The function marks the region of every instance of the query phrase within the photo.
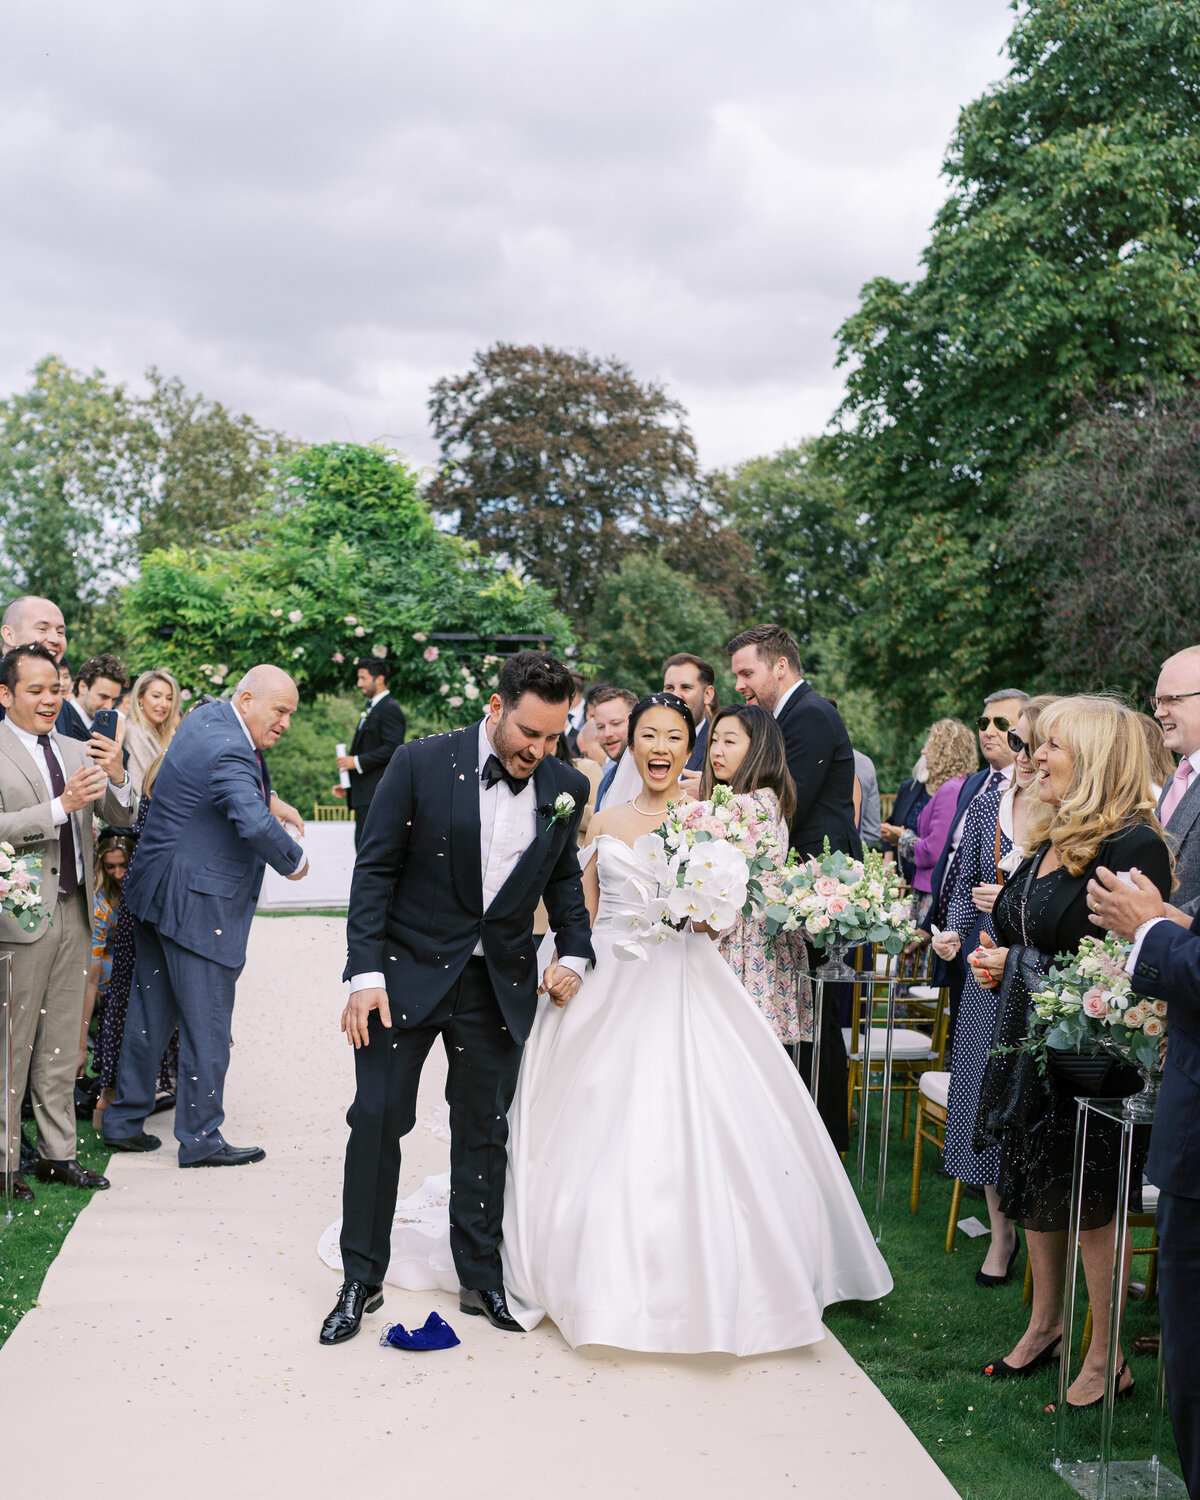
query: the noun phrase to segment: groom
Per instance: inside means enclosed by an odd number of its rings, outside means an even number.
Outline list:
[[[498,1328],[521,1331],[506,1305],[499,1252],[506,1171],[507,1115],[539,993],[532,923],[539,900],[544,899],[559,950],[540,985],[558,1006],[572,999],[593,956],[576,847],[579,824],[589,794],[586,779],[553,754],[565,724],[574,685],[567,669],[546,651],[524,651],[506,660],[485,719],[464,729],[399,746],[377,791],[354,871],[347,926],[351,991],[341,1025],[355,1051],[357,1093],[348,1115],[341,1244],[345,1281],[319,1336],[323,1345],[340,1343],[357,1333],[364,1313],[380,1308],[401,1162],[399,1140],[413,1128],[421,1068],[438,1034],[445,1040],[451,1136],[450,1240],[459,1280],[461,1311],[485,1316]]]

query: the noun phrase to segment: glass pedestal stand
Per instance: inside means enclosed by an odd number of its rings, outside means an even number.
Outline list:
[[[813,1043],[810,1087],[814,1103],[818,1102],[822,1028],[827,985],[856,984],[862,986],[863,994],[860,1009],[863,1083],[858,1125],[858,1141],[855,1180],[859,1192],[863,1192],[867,1155],[867,1129],[870,1105],[870,1079],[875,1005],[887,1002],[883,1064],[884,1087],[882,1091],[874,1222],[876,1244],[882,1239],[882,1216],[886,1178],[891,1098],[891,1083],[897,992],[901,985],[912,982],[869,971],[859,972],[845,962],[846,947],[831,949],[830,958],[813,973]]]
[[[13,1219],[13,1177],[20,1167],[19,1142],[21,1100],[16,1100],[14,1082],[12,955],[0,955],[0,1045],[5,1105],[4,1117],[7,1125],[3,1150],[3,1178],[0,1182],[0,1195],[4,1198],[7,1222]]]
[[[1151,1455],[1143,1461],[1112,1461],[1114,1411],[1122,1317],[1126,1295],[1125,1264],[1129,1233],[1128,1218],[1135,1130],[1147,1127],[1147,1119],[1127,1114],[1124,1099],[1077,1098],[1078,1107],[1063,1313],[1063,1339],[1055,1420],[1053,1469],[1073,1491],[1092,1500],[1131,1500],[1135,1497],[1176,1497],[1188,1500],[1184,1483],[1159,1461],[1165,1409],[1165,1386],[1161,1340],[1156,1377],[1156,1398],[1151,1434]],[[1080,1418],[1066,1410],[1066,1394],[1071,1378],[1071,1361],[1083,1179],[1089,1123],[1094,1126],[1101,1121],[1113,1122],[1120,1130],[1115,1239],[1106,1356],[1106,1386],[1102,1410],[1100,1452],[1089,1459],[1073,1457],[1080,1445],[1078,1430]]]

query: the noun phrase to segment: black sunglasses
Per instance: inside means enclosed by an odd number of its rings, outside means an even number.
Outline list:
[[[988,728],[989,724],[994,723],[996,729],[1002,732],[1010,731],[1010,720],[1002,716],[997,716],[993,718],[983,715],[976,719],[977,729],[982,732]]]
[[[1030,748],[1027,742],[1021,739],[1015,730],[1009,729],[1007,733],[1007,742],[1014,755],[1030,755]]]

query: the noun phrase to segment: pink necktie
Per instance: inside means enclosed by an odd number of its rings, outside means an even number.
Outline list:
[[[1160,822],[1165,827],[1185,795],[1189,780],[1193,773],[1193,766],[1189,758],[1185,757],[1179,764],[1160,809]]]

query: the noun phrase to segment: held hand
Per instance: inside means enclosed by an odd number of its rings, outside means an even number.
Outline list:
[[[1099,867],[1087,888],[1087,903],[1090,910],[1089,920],[1098,927],[1109,929],[1122,939],[1132,940],[1137,929],[1142,923],[1166,914],[1166,908],[1160,893],[1150,880],[1136,868],[1128,873],[1136,885],[1132,888],[1106,867]]]
[[[538,993],[546,993],[553,1004],[559,1008],[564,1007],[577,993],[581,984],[580,977],[572,970],[553,961],[546,970]]]
[[[898,846],[901,836],[907,829],[884,821],[881,825],[881,836],[884,842]]]
[[[684,770],[679,777],[679,784],[685,797],[692,800],[699,800],[702,775],[701,770]]]
[[[108,780],[116,784],[123,784],[126,774],[123,764],[121,748],[117,741],[101,735],[94,735],[87,741],[87,753],[91,758],[94,765],[103,769]]]
[[[391,1030],[390,1008],[386,989],[370,988],[356,991],[352,993],[345,1007],[341,1021],[341,1030],[346,1034],[348,1043],[357,1049],[369,1045],[368,1028],[370,1012],[377,1009],[384,1029]]]
[[[972,901],[978,911],[989,913],[994,909],[995,902],[1002,888],[999,884],[984,883],[972,888]]]
[[[946,961],[952,961],[960,950],[962,945],[961,936],[957,931],[944,931],[932,940],[933,951],[941,958]]]
[[[288,881],[298,881],[302,879],[307,875],[309,868],[309,863],[306,857],[301,865],[291,874],[285,877]]]
[[[345,799],[347,795],[347,789],[338,784],[332,788],[332,795],[339,800]]]
[[[977,981],[983,989],[992,989],[998,987],[1002,980],[1009,949],[997,946],[994,939],[986,932],[980,932],[980,945],[968,957],[968,962]]]
[[[355,770],[355,758],[349,754],[336,757],[336,765],[339,770]]]
[[[305,834],[305,825],[302,817],[296,808],[285,802],[273,792],[271,796],[270,811],[283,827],[291,827],[299,838],[303,838]]]
[[[102,766],[90,762],[71,775],[66,781],[61,798],[63,807],[68,813],[72,813],[90,804],[103,794],[109,779]]]

